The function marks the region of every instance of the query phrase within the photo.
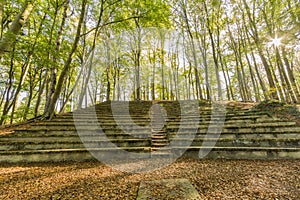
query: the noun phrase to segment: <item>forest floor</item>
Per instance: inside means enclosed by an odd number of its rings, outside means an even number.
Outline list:
[[[0,164],[0,199],[7,200],[13,199],[17,200],[34,199],[97,199],[102,200],[115,199],[134,200],[137,195],[140,182],[143,181],[184,178],[189,180],[198,192],[202,200],[215,199],[281,199],[285,199],[296,200],[300,199],[300,160],[224,160],[220,159],[216,160],[198,160],[182,158],[174,163],[164,168],[158,169],[154,171],[139,173],[128,173],[115,170],[96,161],[80,162],[48,163],[22,164],[23,165]]]

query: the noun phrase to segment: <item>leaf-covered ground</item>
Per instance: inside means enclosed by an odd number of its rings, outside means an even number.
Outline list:
[[[0,167],[0,199],[99,199],[103,200],[114,199],[135,199],[137,195],[139,185],[142,180],[154,180],[176,178],[185,178],[189,179],[200,195],[202,199],[292,199],[296,200],[300,199],[300,160],[275,160],[271,161],[259,160],[202,160],[182,159],[166,167],[155,171],[136,174],[132,174],[116,171],[107,166],[95,161],[81,162],[47,163],[15,165],[2,164]]]

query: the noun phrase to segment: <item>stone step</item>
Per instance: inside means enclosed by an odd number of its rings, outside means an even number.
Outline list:
[[[231,119],[225,120],[224,124],[247,124],[264,123],[268,123],[285,122],[292,122],[290,121],[285,121],[281,119],[273,118],[258,118],[256,119]],[[181,124],[194,124],[194,121],[197,122],[199,121],[199,124],[204,124],[202,125],[209,124],[217,123],[219,120],[220,119],[216,119],[202,120],[203,119],[197,120],[182,120],[182,122],[179,118],[179,120],[168,120],[167,122],[168,126],[176,125]],[[214,122],[215,121],[217,122]]]
[[[239,135],[252,133],[253,135],[258,134],[272,134],[291,133],[295,133],[300,134],[300,128],[296,126],[291,126],[281,127],[283,126],[273,127],[274,126],[265,127],[261,126],[263,127],[243,127],[237,128],[239,127],[222,128],[222,134],[241,134]],[[168,134],[170,135],[177,134],[181,134],[193,132],[195,131],[195,128],[191,127],[180,127],[179,131],[179,127],[175,128],[167,128]],[[208,130],[208,127],[205,127],[197,129],[197,133],[200,134],[206,134]],[[210,126],[211,131],[215,130],[219,130],[219,126]]]
[[[165,145],[170,141],[166,139],[153,139],[152,137],[151,144],[153,145],[157,145],[155,144],[160,145]]]
[[[257,128],[266,127],[264,128],[272,127],[276,128],[277,127],[286,127],[295,126],[296,124],[296,122],[267,122],[263,123],[259,122],[260,123],[245,123],[227,124],[226,122],[223,126],[224,129],[231,129],[250,128]],[[198,125],[198,128],[201,129],[207,129],[208,127],[208,126],[213,127],[217,127],[221,126],[217,123],[214,123],[210,124],[202,124]],[[168,125],[167,128],[169,130],[178,128],[178,126],[174,125]],[[181,126],[181,128],[190,128],[190,125],[188,124],[183,123],[179,126]],[[300,130],[300,127],[299,128]]]
[[[179,146],[183,146],[187,144],[191,143],[191,146],[202,146],[204,141],[208,144],[213,144],[217,147],[240,147],[238,146],[245,147],[299,147],[300,149],[300,137],[299,139],[295,138],[288,138],[290,139],[282,138],[255,138],[249,139],[247,138],[241,139],[217,138],[194,138],[196,139],[188,138],[182,138],[178,139],[175,139],[171,140],[172,144],[172,145]]]
[[[77,118],[83,117],[82,118],[88,117],[92,117],[96,116],[99,118],[113,118],[111,117],[126,118],[130,117],[133,118],[143,117],[145,118],[149,117],[150,113],[139,113],[139,112],[135,114],[129,113],[131,114],[125,113],[107,113],[105,114],[101,112],[89,111],[91,112],[86,112],[68,113],[57,115],[56,118],[64,118],[73,117],[75,114]],[[246,116],[269,116],[271,115],[265,112],[230,112],[224,111],[226,112],[220,111],[215,111],[211,112],[203,111],[199,111],[196,116],[209,116],[214,115],[219,116],[223,116],[225,115],[229,117]],[[179,116],[191,117],[195,116],[195,112],[186,113],[176,113],[172,112],[168,113],[167,111],[167,116],[164,117],[181,117]],[[161,117],[165,115],[159,113],[157,114],[151,114],[153,116]]]
[[[149,116],[145,117],[132,118],[127,116],[128,117],[98,117],[96,118],[92,116],[88,116],[84,117],[76,118],[76,120],[73,119],[73,116],[66,116],[62,117],[59,117],[54,119],[49,123],[54,122],[73,122],[75,121],[81,123],[81,122],[86,123],[92,123],[99,122],[103,123],[106,122],[110,122],[115,123],[116,120],[121,123],[122,122],[127,123],[125,122],[130,122],[134,121],[136,123],[150,122],[151,120]],[[218,115],[220,116],[213,116],[213,117],[210,115],[206,116],[194,116],[180,116],[176,117],[168,116],[165,120],[169,122],[172,121],[217,121],[221,119],[223,120],[224,116]],[[266,115],[256,116],[250,116],[246,115],[246,116],[233,117],[225,116],[225,122],[226,121],[238,120],[239,121],[243,120],[250,121],[264,121],[264,119],[272,119],[272,118]],[[276,118],[273,119],[276,120]]]
[[[156,136],[158,137],[151,137],[151,139],[158,143],[168,143],[169,141],[169,140],[165,138],[167,137],[160,137]]]
[[[33,130],[29,131],[27,130],[23,130],[21,131],[17,131],[16,133],[5,136],[0,136],[0,140],[5,137],[17,138],[26,137],[65,137],[74,136],[78,137],[80,134],[80,137],[104,136],[118,138],[126,138],[130,137],[143,138],[150,138],[151,134],[152,133],[148,131],[144,132],[117,132],[113,132],[103,133],[105,132],[99,130],[95,131],[93,131],[81,130],[80,132],[74,131],[59,131],[51,130],[47,131],[43,130],[44,131],[38,130]]]
[[[66,149],[58,149],[36,150],[9,151],[0,151],[0,163],[10,163],[33,162],[48,162],[69,161],[81,161],[95,159],[90,152],[92,152],[99,159],[103,158],[107,160],[107,158],[115,159],[115,160],[127,158],[137,159],[138,158],[150,158],[150,148],[146,147],[123,147],[124,153],[118,149],[114,148],[90,148],[87,150],[86,148]],[[126,152],[133,152],[137,154],[127,155]],[[141,154],[139,157],[139,153],[148,153],[146,154]]]
[[[171,149],[171,148],[160,146],[153,146],[155,147],[151,147],[151,157],[154,158],[172,158]]]
[[[201,139],[206,137],[207,136],[211,137],[209,138],[214,138],[219,136],[219,138],[230,139],[256,139],[254,138],[269,139],[275,138],[282,139],[298,139],[300,138],[300,134],[298,133],[289,133],[273,134],[265,133],[257,134],[247,133],[240,135],[230,133],[226,134],[222,134],[199,134],[195,135],[196,138],[200,138]],[[169,140],[173,140],[175,137],[178,138],[187,138],[186,133],[178,133],[176,134],[167,136],[169,137]],[[188,133],[188,137],[193,137],[193,135],[189,134]]]
[[[112,135],[126,136],[130,135],[134,137],[150,137],[151,131],[146,129],[142,131],[136,132],[131,132],[115,131],[107,130],[107,132],[102,131],[93,129],[91,130],[83,129],[78,132],[74,129],[75,130],[21,130],[17,131],[13,134],[4,137],[25,137],[44,136],[48,137],[53,136],[76,136],[79,134],[82,136],[90,136],[103,134],[108,135]],[[237,138],[247,138],[245,137],[251,138],[260,137],[264,138],[275,137],[281,138],[285,137],[289,138],[293,137],[298,138],[300,137],[300,131],[299,127],[278,127],[276,128],[272,127],[267,128],[259,128],[251,129],[253,128],[230,129],[223,129],[221,135],[222,137]],[[194,129],[188,128],[177,130],[170,130],[167,135],[171,138],[177,135],[181,135],[183,136],[191,133],[195,131]],[[207,129],[198,129],[195,134],[198,135],[203,136],[207,134]],[[3,136],[0,136],[0,141]]]
[[[169,143],[152,143],[151,148],[160,148],[165,146]]]
[[[161,108],[165,111],[161,112],[162,111],[153,112],[153,107],[151,108],[142,109],[134,108],[135,109],[128,108],[130,109],[123,107],[125,108],[117,109],[109,109],[95,108],[80,110],[74,112],[70,112],[58,115],[56,116],[68,115],[72,115],[75,113],[76,115],[83,114],[87,114],[96,113],[100,115],[134,115],[147,115],[150,113],[154,115],[162,115],[160,114],[166,113],[169,115],[191,114],[195,113],[194,107],[192,108],[171,109],[169,108],[163,107]],[[238,114],[257,115],[265,114],[269,115],[269,113],[265,111],[261,111],[255,110],[257,111],[246,109],[232,109],[228,107],[221,108],[211,107],[199,107],[197,112],[201,114],[201,113],[206,114],[206,113],[219,112],[225,112],[229,114],[240,115]]]
[[[238,123],[255,123],[260,122],[258,123],[273,122],[285,122],[281,119],[273,118],[267,117],[269,118],[239,119],[231,119],[225,120],[225,123],[231,124]],[[219,120],[219,118],[209,118],[206,120],[202,118],[193,118],[197,120],[188,119],[190,120],[182,120],[179,118],[175,118],[177,119],[167,119],[165,123],[169,125],[184,123],[193,123],[193,121],[199,122],[203,124],[213,123],[214,120]],[[116,123],[116,120],[112,119],[98,120],[91,120],[87,121],[86,119],[84,119],[76,121],[76,124],[82,125],[89,124],[113,125],[117,124]],[[45,125],[74,125],[74,120],[68,120],[62,121],[58,120],[53,120],[51,121],[46,121],[33,123],[31,124],[32,126]],[[132,124],[132,122],[139,124],[143,124],[147,125],[151,124],[151,120],[149,119],[144,119],[146,120],[141,119],[137,120],[125,119],[127,120],[117,120],[118,124],[128,125]],[[286,121],[289,122],[291,121]]]
[[[199,149],[208,150],[213,149],[205,158],[216,158],[239,159],[300,159],[300,148],[272,148],[258,147],[254,148],[250,147],[202,147],[192,146],[187,149],[185,156],[199,158]],[[86,149],[82,148],[83,149],[64,149],[42,150],[11,151],[0,151],[0,162],[8,162],[12,163],[27,162],[39,162],[71,160],[87,160],[94,159]],[[97,157],[105,154],[106,157],[109,152],[116,160],[119,156],[122,159],[123,155],[119,153],[116,153],[116,149],[98,149],[90,149],[90,151],[98,153]],[[139,148],[124,148],[124,150],[131,152],[149,152],[151,148],[145,148],[141,147]],[[175,154],[179,151],[186,149],[186,147],[174,147],[171,151]],[[162,152],[156,153],[161,148],[152,151],[150,156],[155,156]],[[134,154],[135,159],[139,154]]]
[[[151,136],[151,139],[156,141],[157,140],[166,140],[166,136],[162,135],[161,136],[159,135],[155,136]]]
[[[108,131],[119,132],[123,130],[135,132],[145,131],[149,131],[149,127],[140,126],[131,124],[125,125],[126,124],[120,125],[115,124],[113,125],[104,125],[92,126],[88,124],[78,124],[75,126],[71,124],[62,126],[59,124],[55,124],[57,125],[51,124],[53,125],[35,125],[31,126],[28,130],[33,130],[48,131],[52,130],[61,131],[70,131],[83,130],[88,130],[92,131],[100,129],[106,132]],[[264,123],[255,123],[251,124],[247,123],[243,124],[224,124],[223,127],[224,133],[228,129],[234,132],[243,132],[244,129],[248,129],[255,130],[259,129],[264,128],[264,130],[270,129],[272,131],[277,128],[284,128],[289,127],[293,128],[300,129],[300,127],[295,127],[296,122],[266,122]],[[169,132],[176,129],[180,128],[186,130],[193,128],[194,130],[194,126],[191,127],[191,123],[183,123],[178,126],[174,124],[166,126],[166,130]],[[220,124],[216,123],[210,124],[202,124],[198,125],[198,129],[203,130],[201,129],[214,128],[218,128]],[[16,128],[15,131],[22,131],[23,129]],[[159,130],[151,130],[154,132],[161,131]]]
[[[55,140],[47,138],[19,138],[19,140],[11,141],[13,140],[7,141],[0,140],[0,150],[6,151],[15,150],[27,150],[50,149],[63,149],[84,148],[84,146],[94,148],[104,148],[108,146],[107,140],[99,138],[92,139],[90,138],[82,141],[79,138],[66,140]],[[150,146],[150,139],[110,139],[109,141],[115,144],[120,147],[143,147]],[[84,145],[83,142],[84,141]]]
[[[171,158],[172,156],[171,152],[169,151],[164,152],[152,151],[151,153],[151,157],[154,158]]]
[[[141,126],[137,126],[131,127],[132,126],[127,127],[123,126],[124,127],[120,127],[120,126],[115,128],[108,126],[109,127],[93,126],[32,126],[26,131],[37,131],[35,130],[42,131],[77,131],[75,130],[83,131],[92,131],[101,130],[105,132],[123,132],[122,130],[126,131],[137,132],[143,132],[150,131],[150,128]],[[14,131],[21,131],[25,129],[23,129],[17,129]]]
[[[211,158],[215,159],[219,158],[232,159],[300,159],[300,147],[289,147],[291,148],[283,147],[284,148],[276,147],[204,147],[200,146],[180,147],[179,146],[172,148],[172,153],[176,155],[176,154],[180,153],[186,149],[187,149],[184,156],[191,158],[199,159],[199,150],[202,150],[204,152],[210,152],[204,158]]]

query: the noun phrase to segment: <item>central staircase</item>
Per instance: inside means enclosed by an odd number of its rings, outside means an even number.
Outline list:
[[[167,147],[166,149],[166,147],[169,143],[166,120],[167,114],[164,108],[162,107],[157,103],[153,102],[153,106],[151,108],[151,113],[150,111],[151,117],[151,156],[154,157],[170,157],[171,155],[171,149]]]
[[[57,116],[51,120],[37,121],[24,126],[15,127],[12,133],[0,135],[0,162],[18,163],[23,162],[40,162],[74,160],[78,161],[94,159],[91,152],[99,155],[110,152],[112,156],[123,156],[114,154],[117,149],[108,144],[108,140],[117,147],[127,152],[142,153],[148,153],[150,157],[167,157],[178,156],[181,152],[185,151],[183,156],[199,158],[199,151],[207,152],[206,158],[249,159],[300,159],[300,126],[294,121],[280,119],[259,110],[234,106],[226,105],[223,111],[216,112],[218,108],[207,102],[199,102],[197,113],[189,112],[194,109],[188,104],[183,108],[184,103],[177,101],[136,101],[134,102],[104,102],[91,107],[79,110],[73,113],[67,113]],[[123,109],[125,104],[129,106],[127,110]],[[196,133],[191,137],[192,132]]]

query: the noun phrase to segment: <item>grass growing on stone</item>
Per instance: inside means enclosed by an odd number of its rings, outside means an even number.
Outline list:
[[[300,111],[299,109],[300,107],[296,105],[293,105],[282,102],[271,100],[273,101],[264,101],[256,105],[251,109],[254,110],[264,111],[268,113],[272,116],[274,116],[284,120],[289,120],[296,121],[297,124],[300,125]]]

